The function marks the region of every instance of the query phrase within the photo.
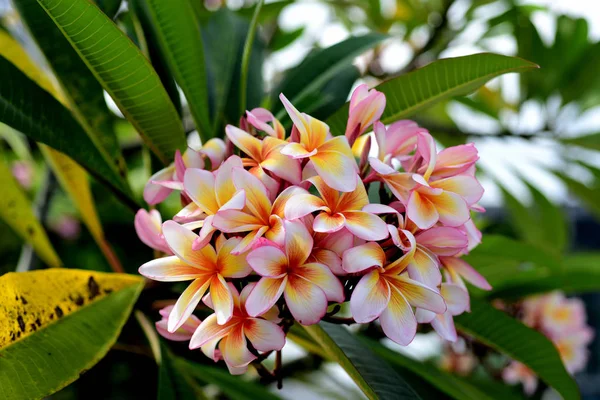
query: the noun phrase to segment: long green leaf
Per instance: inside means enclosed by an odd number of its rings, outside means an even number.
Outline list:
[[[561,179],[567,187],[575,196],[579,198],[584,205],[600,220],[600,181],[598,180],[594,181],[593,186],[590,187],[579,181],[574,179],[560,171],[553,171],[554,175]]]
[[[151,149],[166,165],[178,149],[183,149],[186,143],[183,127],[175,109],[152,66],[139,50],[115,24],[93,4],[86,0],[37,0],[64,35],[103,87],[111,96],[121,111],[134,126]]]
[[[303,327],[310,336],[322,349],[330,359],[338,363],[349,375],[369,399],[420,399],[418,395],[405,380],[401,377],[384,361],[378,358],[367,346],[363,344],[346,329],[338,325],[322,322],[318,324]]]
[[[47,61],[64,95],[66,105],[71,111],[95,144],[106,151],[110,160],[114,163],[121,174],[125,175],[126,167],[113,126],[114,117],[107,108],[102,88],[94,76],[77,54],[58,28],[48,17],[44,10],[38,5],[36,0],[14,0],[13,3],[16,7],[21,17]],[[10,57],[4,56],[24,71],[24,67]],[[3,53],[6,49],[6,43],[2,43]]]
[[[457,328],[462,332],[474,337],[483,343],[523,363],[539,376],[539,378],[559,392],[565,400],[579,399],[580,395],[577,384],[566,370],[555,346],[543,334],[528,327],[498,310],[483,300],[471,299],[471,312],[454,318]]]
[[[284,115],[284,110],[278,99],[279,93],[283,93],[293,104],[298,104],[311,95],[319,92],[322,87],[339,73],[350,66],[355,58],[384,40],[386,36],[375,33],[371,33],[361,36],[352,37],[328,48],[317,51],[310,55],[298,66],[288,72],[282,82],[273,93],[272,98],[274,111],[280,120]]]
[[[248,87],[248,77],[251,52],[253,47],[254,39],[258,25],[258,20],[264,1],[265,0],[258,0],[249,26],[244,45],[242,55],[240,78],[240,109],[242,112],[246,110],[246,106]]]
[[[582,136],[566,138],[561,138],[560,141],[561,142],[568,145],[573,145],[589,149],[596,150],[600,150],[600,133],[593,133]]]
[[[387,124],[412,115],[424,108],[428,107],[445,98],[469,94],[493,78],[506,73],[527,71],[538,67],[537,65],[519,58],[487,53],[439,60],[412,72],[390,80],[378,85],[377,89],[385,94],[387,101],[386,108],[381,118],[381,122]],[[348,116],[348,106],[347,104],[327,120],[332,132],[344,132]]]
[[[62,263],[49,240],[44,229],[33,212],[33,207],[28,198],[12,175],[11,171],[6,164],[0,153],[0,186],[2,193],[0,196],[0,218],[4,221],[21,237],[27,242],[31,244],[37,255],[47,264],[52,267],[60,267]]]
[[[116,190],[130,206],[136,208],[137,204],[132,199],[128,185],[118,173],[115,165],[95,145],[83,129],[65,108],[51,95],[38,86],[8,61],[0,57],[0,86],[0,121],[23,133],[34,140],[45,144],[69,156],[83,166],[98,179]]]
[[[189,0],[172,0],[167,2],[162,0],[144,0],[149,11],[161,49],[165,55],[170,69],[185,95],[201,138],[204,142],[212,137],[211,127],[209,119],[208,106],[208,93],[204,57],[204,51],[197,22]]]
[[[160,342],[160,354],[161,352],[159,371],[157,400],[200,400],[205,398],[200,388],[195,383],[186,369],[180,369],[181,363],[176,363],[173,359],[174,356],[170,353],[165,343]]]
[[[387,362],[394,368],[402,371],[409,370],[427,381],[431,385],[442,391],[453,398],[459,400],[499,400],[506,399],[508,394],[515,400],[523,397],[516,393],[508,387],[499,383],[495,383],[493,392],[483,389],[475,384],[470,380],[441,370],[431,362],[415,360],[392,350],[371,339],[361,337],[361,340],[368,344],[371,349],[381,358]]]
[[[110,274],[68,269],[51,269],[24,273],[10,273],[0,277],[0,398],[8,400],[42,398],[50,395],[76,380],[83,373],[102,359],[116,340],[143,286],[143,280],[136,276],[120,274]]]
[[[255,383],[245,381],[236,376],[231,375],[228,371],[217,368],[190,362],[181,358],[173,357],[172,361],[177,368],[185,371],[195,378],[207,384],[215,384],[225,394],[226,398],[233,400],[253,400],[257,399],[266,400],[276,400],[280,398],[263,387]]]

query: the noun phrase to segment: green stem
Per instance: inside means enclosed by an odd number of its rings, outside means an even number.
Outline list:
[[[246,108],[247,92],[248,69],[249,67],[250,56],[258,23],[258,19],[264,0],[258,0],[254,12],[249,28],[243,52],[241,69],[240,90],[240,113],[244,113]]]

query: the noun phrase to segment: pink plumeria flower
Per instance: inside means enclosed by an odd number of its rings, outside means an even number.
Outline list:
[[[219,323],[217,314],[212,314],[203,321],[195,332],[190,342],[190,349],[195,349],[201,347],[205,354],[216,361],[215,352],[217,345],[221,355],[232,374],[243,374],[247,369],[249,363],[258,357],[248,349],[248,340],[255,350],[262,352],[281,350],[285,344],[285,335],[282,329],[275,323],[264,319],[251,316],[246,311],[249,295],[255,284],[246,285],[240,294],[231,282],[228,286],[233,299],[233,310],[232,317],[225,323]]]
[[[164,308],[159,311],[162,318],[158,321],[155,324],[157,330],[160,335],[169,340],[176,341],[189,341],[201,322],[193,313],[175,332],[168,332],[168,319],[174,307],[172,305]]]
[[[361,136],[374,122],[379,120],[385,108],[386,103],[386,99],[384,94],[374,89],[369,90],[367,84],[360,84],[354,91],[351,97],[349,108],[349,116],[345,134],[351,146],[357,137]]]
[[[345,301],[342,283],[337,279],[326,265],[308,261],[313,245],[313,239],[304,224],[299,221],[285,221],[285,239],[283,247],[268,245],[257,248],[248,254],[247,260],[254,270],[262,277],[250,294],[245,308],[251,316],[261,315],[272,307],[283,294],[287,305],[292,315],[300,324],[307,325],[317,323],[325,315],[329,301],[341,302]]]
[[[469,306],[469,299],[468,292],[464,289],[457,285],[442,282],[440,292],[448,309],[445,312],[437,314],[428,310],[418,308],[416,314],[416,318],[419,323],[430,323],[434,329],[442,338],[451,342],[456,342],[457,338],[457,334],[454,323],[453,317],[461,314],[467,310]]]
[[[172,282],[192,280],[192,282],[182,294],[175,305],[169,317],[168,324],[168,332],[175,332],[184,323],[194,310],[204,294],[209,290],[219,323],[223,324],[231,318],[233,310],[233,301],[232,294],[224,278],[241,278],[246,276],[252,271],[244,256],[237,256],[232,254],[232,250],[240,243],[241,239],[236,237],[227,239],[222,235],[216,240],[216,249],[208,245],[197,251],[192,250],[192,246],[198,235],[186,228],[172,221],[168,221],[163,224],[163,233],[168,244],[175,256],[161,258],[148,262],[139,268],[140,274],[157,281]]]
[[[400,172],[382,161],[374,157],[369,157],[369,163],[376,177],[380,180],[384,182],[397,199],[405,205],[407,204],[411,191],[417,184],[413,178],[413,173],[405,172]]]
[[[457,257],[441,256],[439,258],[440,262],[444,269],[448,281],[462,288],[466,291],[467,288],[464,282],[465,281],[483,290],[492,290],[491,286],[484,277],[465,261]]]
[[[283,243],[283,212],[285,203],[299,191],[305,191],[301,188],[292,186],[283,191],[272,204],[269,198],[267,190],[263,183],[256,177],[242,168],[235,168],[232,173],[232,181],[237,190],[245,192],[246,204],[244,208],[240,210],[229,209],[218,211],[213,220],[212,225],[223,232],[232,233],[248,232],[233,251],[236,255],[245,252],[257,242],[263,236],[278,243]]]
[[[314,217],[310,214],[303,218],[303,220],[307,229],[313,238],[313,246],[308,262],[315,262],[326,265],[336,276],[340,276],[348,274],[342,268],[342,258],[343,253],[354,245],[355,238],[353,234],[345,228],[333,233],[325,233],[317,232],[313,230]]]
[[[552,339],[555,345],[567,370],[570,374],[574,374],[584,369],[586,365],[589,356],[588,345],[592,342],[594,335],[592,330],[589,327],[585,326],[576,330],[566,333],[559,337]]]
[[[137,234],[140,240],[149,247],[153,249],[170,255],[173,254],[167,244],[162,232],[162,219],[160,213],[156,210],[150,210],[149,212],[144,209],[140,209],[135,215],[134,226]]]
[[[248,157],[242,159],[244,166],[250,168],[249,172],[260,178],[265,174],[264,170],[267,170],[276,176],[293,184],[299,184],[302,176],[300,161],[289,158],[281,153],[282,148],[288,144],[283,140],[272,137],[266,137],[261,140],[234,126],[228,125],[226,128],[226,133],[228,137],[241,151],[245,153]],[[278,181],[274,191],[280,189]]]
[[[271,112],[263,108],[257,108],[246,112],[247,121],[253,126],[257,129],[264,132],[270,136],[281,140],[285,140],[285,130],[282,124],[274,116]],[[268,124],[271,122],[272,126]]]
[[[280,98],[299,133],[299,142],[291,142],[281,149],[281,153],[295,159],[309,159],[317,173],[325,182],[330,187],[343,192],[351,192],[356,188],[358,168],[351,149],[346,138],[342,136],[331,138],[328,126],[323,122],[300,112],[281,93]]]
[[[435,290],[409,278],[404,272],[412,255],[408,253],[391,263],[387,263],[385,251],[376,243],[372,242],[347,250],[343,255],[343,268],[349,273],[357,273],[371,269],[367,274],[363,276],[353,291],[350,301],[350,308],[355,321],[359,323],[367,323],[379,318],[383,330],[387,337],[400,345],[408,345],[413,339],[416,333],[417,323],[412,307],[416,307],[428,310],[438,314],[446,312],[446,306],[442,297]]]
[[[405,160],[409,158],[409,154],[413,152],[416,146],[418,132],[425,129],[419,127],[416,122],[408,120],[401,120],[392,124],[387,128],[380,122],[376,122],[374,126],[375,137],[378,147],[378,159],[386,164],[391,165],[391,160],[394,159],[401,161]]]
[[[210,140],[199,150],[188,148],[183,155],[177,150],[175,156],[175,162],[171,165],[155,173],[149,180],[144,189],[143,198],[149,205],[157,204],[165,200],[173,190],[183,190],[183,181],[185,172],[187,168],[195,168],[204,169],[205,165],[204,157],[208,157],[214,170],[222,163],[225,152],[225,143],[220,139],[216,138]]]
[[[193,168],[187,170],[184,177],[184,186],[186,193],[191,199],[195,207],[203,212],[206,217],[203,221],[199,236],[194,244],[194,250],[198,250],[204,246],[211,240],[212,236],[216,229],[213,225],[213,219],[219,210],[238,210],[243,208],[246,200],[244,191],[238,191],[232,181],[232,174],[233,168],[242,168],[242,162],[240,158],[236,156],[231,156],[214,172]]]
[[[517,361],[513,361],[503,370],[502,375],[503,379],[506,383],[513,384],[522,383],[524,391],[527,395],[532,395],[535,391],[537,387],[538,383],[537,376],[533,372],[533,371],[523,364]]]
[[[381,240],[388,237],[387,224],[379,217],[362,209],[369,204],[368,195],[362,182],[359,177],[355,174],[356,188],[353,192],[340,192],[328,186],[322,178],[317,176],[309,179],[318,191],[321,197],[307,193],[294,195],[285,205],[285,217],[291,220],[303,217],[315,211],[321,211],[314,220],[313,227],[314,231],[319,232],[332,233],[340,230],[344,227],[357,237],[366,240]]]
[[[566,298],[562,292],[553,292],[544,296],[546,300],[540,303],[540,317],[539,322],[540,326],[545,333],[551,337],[556,337],[568,335],[570,331],[575,331],[586,325],[586,313],[584,304],[580,299],[574,298]]]
[[[445,178],[465,173],[472,168],[477,160],[479,159],[478,152],[473,143],[468,143],[468,144],[450,147],[443,150],[438,154],[437,153],[436,162],[432,174],[432,178]]]

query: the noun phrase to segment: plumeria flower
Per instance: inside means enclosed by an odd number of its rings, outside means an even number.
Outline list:
[[[326,265],[336,276],[340,276],[348,274],[342,269],[342,258],[343,252],[354,246],[355,237],[350,231],[344,228],[333,233],[324,233],[313,231],[314,218],[310,213],[303,218],[305,226],[313,238],[313,246],[308,261],[315,262]]]
[[[411,191],[417,184],[413,177],[413,173],[405,172],[400,172],[375,157],[369,157],[369,163],[376,177],[380,180],[385,183],[392,193],[402,204],[407,205]]]
[[[350,301],[350,308],[355,321],[361,323],[367,323],[379,318],[383,330],[387,337],[401,345],[408,345],[413,339],[416,333],[417,323],[412,307],[422,308],[438,314],[446,312],[446,305],[442,297],[434,290],[402,274],[405,270],[412,255],[408,253],[392,262],[388,263],[385,252],[377,243],[371,242],[347,250],[343,255],[343,268],[349,273],[357,273],[371,269],[360,280],[353,292]]]
[[[247,121],[253,126],[257,129],[264,132],[270,136],[281,140],[285,140],[285,130],[282,124],[274,116],[271,112],[263,108],[257,108],[246,112]],[[272,126],[267,123],[272,123]]]
[[[283,294],[286,304],[294,318],[301,324],[308,325],[316,323],[325,315],[329,301],[341,302],[345,300],[341,282],[337,279],[326,265],[308,261],[313,245],[313,239],[304,224],[300,221],[285,221],[285,239],[283,247],[272,245],[262,246],[248,253],[247,260],[256,273],[262,277],[249,295],[246,305],[246,309],[251,316],[259,316],[271,308]]]
[[[331,138],[328,125],[306,114],[300,113],[281,93],[280,98],[299,133],[299,142],[292,142],[283,147],[281,153],[296,159],[309,159],[317,173],[325,182],[329,186],[334,189],[345,192],[351,192],[356,188],[358,168],[350,147],[346,138],[342,136]]]
[[[282,192],[272,204],[269,199],[267,189],[261,181],[249,172],[241,168],[235,168],[232,173],[232,180],[236,189],[245,193],[246,203],[245,207],[241,210],[228,209],[219,211],[215,216],[213,222],[214,227],[224,232],[231,233],[248,232],[233,251],[236,255],[245,252],[263,236],[278,243],[283,243],[283,212],[285,203],[299,191],[305,192],[301,188],[292,186]]]
[[[204,157],[208,157],[214,170],[223,162],[225,151],[225,144],[221,139],[215,138],[210,140],[199,150],[188,148],[183,155],[177,149],[175,157],[175,162],[171,165],[155,173],[149,180],[144,189],[143,198],[149,205],[157,204],[165,200],[173,190],[183,190],[183,178],[187,168],[195,168],[204,169],[205,165]]]
[[[492,290],[491,286],[484,277],[465,261],[457,257],[441,256],[439,258],[440,262],[444,269],[448,282],[455,284],[467,291],[467,288],[464,282],[465,280],[474,286],[484,290]]]
[[[360,178],[356,174],[355,179],[357,181],[356,188],[353,192],[340,192],[328,186],[322,178],[317,176],[309,179],[319,193],[320,197],[307,193],[300,193],[290,198],[285,207],[285,217],[292,220],[303,217],[315,211],[321,211],[314,220],[313,225],[314,231],[318,232],[333,233],[345,227],[354,235],[365,240],[381,240],[388,237],[387,225],[381,218],[371,213],[362,210],[369,204],[368,195]]]
[[[553,339],[554,344],[557,348],[565,367],[569,373],[574,374],[584,369],[587,363],[589,352],[587,346],[592,342],[594,335],[592,330],[589,327],[585,326],[565,334]]]
[[[405,120],[401,120],[392,124],[387,128],[380,122],[376,122],[374,126],[374,131],[375,137],[378,147],[378,159],[383,162],[390,165],[392,158],[401,161],[409,158],[409,154],[413,152],[416,146],[417,140],[417,134],[422,130],[415,121]]]
[[[374,122],[379,120],[385,108],[386,103],[386,99],[384,94],[374,89],[369,90],[367,84],[360,84],[354,91],[351,97],[349,107],[349,115],[345,135],[351,146],[357,137],[361,136]]]
[[[169,340],[176,341],[189,341],[201,322],[199,318],[192,314],[177,330],[172,333],[168,331],[168,319],[174,307],[172,306],[167,306],[159,311],[162,318],[158,321],[155,324],[157,330],[160,335]]]
[[[152,249],[168,254],[173,254],[167,244],[162,232],[162,219],[160,213],[156,210],[150,210],[149,212],[144,209],[140,209],[135,215],[134,226],[137,234],[141,241]]]
[[[197,251],[193,250],[192,246],[198,235],[186,228],[172,221],[168,221],[163,224],[163,233],[168,244],[175,256],[160,258],[149,262],[141,266],[139,270],[140,274],[157,281],[172,282],[193,280],[177,301],[169,317],[168,324],[168,332],[174,332],[184,324],[206,292],[210,291],[211,297],[219,323],[223,324],[231,318],[233,311],[233,301],[232,294],[224,278],[241,278],[247,276],[252,270],[246,261],[245,256],[233,255],[232,250],[240,243],[241,238],[234,237],[226,240],[222,234],[216,241],[216,249],[208,245]]]
[[[464,289],[457,285],[442,282],[440,292],[447,307],[446,312],[437,314],[428,310],[419,308],[416,313],[416,318],[419,323],[430,323],[437,333],[446,340],[454,343],[457,339],[457,334],[454,323],[453,317],[463,313],[469,308],[469,299],[468,292]]]
[[[244,167],[250,167],[249,171],[260,179],[265,182],[264,178],[261,179],[265,174],[264,170],[270,171],[276,176],[293,184],[300,184],[302,174],[299,160],[290,159],[281,153],[281,149],[289,143],[273,137],[266,137],[261,140],[234,126],[228,125],[226,128],[226,133],[229,139],[242,151],[249,157],[242,159]],[[274,192],[280,187],[277,181]]]
[[[540,305],[540,318],[539,323],[541,327],[549,336],[554,337],[568,335],[570,331],[576,331],[585,326],[586,318],[585,306],[581,300],[576,298],[566,298],[562,292],[553,292],[544,296],[545,300]]]
[[[216,229],[213,225],[213,219],[219,210],[226,210],[233,209],[238,210],[243,208],[246,200],[245,196],[245,192],[237,190],[232,181],[232,170],[237,167],[242,167],[242,162],[240,158],[236,156],[232,156],[220,166],[217,171],[212,172],[199,169],[188,169],[185,174],[184,179],[184,187],[187,194],[192,200],[192,204],[204,213],[206,217],[203,221],[202,228],[199,235],[194,244],[194,250],[200,249],[208,243]]]
[[[438,154],[437,153],[436,162],[432,174],[432,178],[445,178],[465,173],[474,166],[475,162],[479,159],[478,152],[473,143],[468,143],[468,144],[450,147],[443,150]]]
[[[535,391],[537,387],[538,383],[537,377],[532,370],[523,364],[517,361],[513,361],[503,370],[502,375],[503,380],[507,383],[512,384],[522,383],[524,391],[527,395],[532,395]]]
[[[218,343],[218,348],[231,373],[236,375],[243,374],[247,369],[248,364],[258,357],[248,349],[248,340],[255,350],[263,352],[281,350],[285,344],[285,335],[283,331],[276,323],[260,318],[250,316],[246,310],[249,295],[255,284],[249,284],[239,293],[233,284],[229,283],[228,288],[233,300],[233,310],[232,317],[225,323],[219,323],[218,313],[212,314],[204,320],[196,330],[190,342],[189,349],[195,349],[201,347],[204,354],[216,361],[215,350]]]

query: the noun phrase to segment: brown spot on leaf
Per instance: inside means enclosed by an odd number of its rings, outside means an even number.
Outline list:
[[[17,318],[17,321],[19,325],[21,332],[24,332],[25,330],[25,323],[22,316],[20,314]]]
[[[38,326],[36,327],[41,327],[41,322],[39,318],[38,317],[35,321],[35,324]]]
[[[22,296],[21,295],[20,299],[22,303],[22,304],[27,305],[28,303],[26,299]]]
[[[33,323],[31,323],[30,326],[32,332],[36,331],[37,330],[37,326]]]
[[[61,318],[64,314],[62,309],[58,306],[56,306],[54,310],[58,318]]]
[[[85,301],[83,297],[79,295],[75,298],[74,302],[77,306],[81,306],[83,305]]]
[[[92,300],[100,294],[100,289],[97,283],[94,279],[93,276],[90,276],[87,285],[89,296],[88,295],[89,300]]]
[[[28,226],[27,229],[27,234],[30,236],[34,236],[35,232],[34,228],[32,226]]]

